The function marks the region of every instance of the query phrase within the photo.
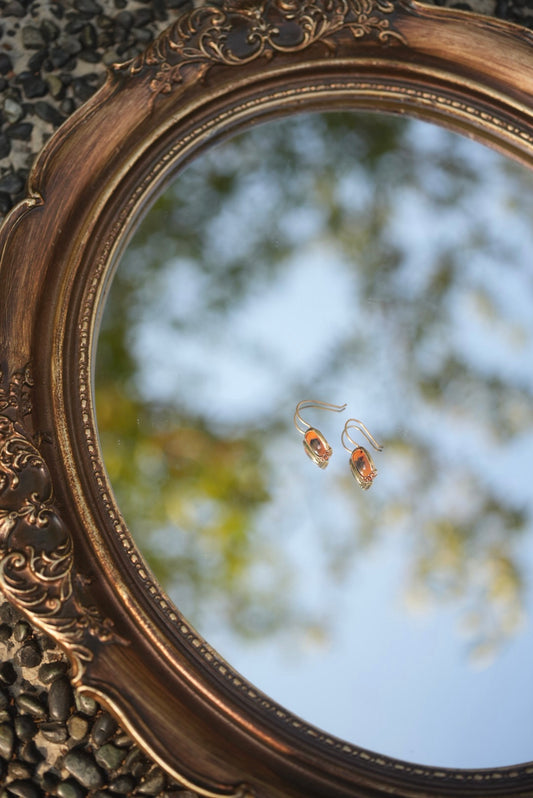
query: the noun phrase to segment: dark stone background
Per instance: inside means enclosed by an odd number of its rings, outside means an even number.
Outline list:
[[[147,758],[101,706],[72,690],[68,677],[68,662],[55,644],[28,624],[9,604],[0,602],[0,798],[39,798],[50,795],[65,798],[117,798],[132,795],[177,798],[196,798],[193,794],[168,779],[158,766]],[[105,81],[106,64],[126,60],[139,52],[184,10],[203,3],[183,0],[0,0],[0,218],[25,195],[25,185],[33,160],[53,131]],[[533,28],[533,3],[528,0],[435,0],[435,4],[494,16]]]

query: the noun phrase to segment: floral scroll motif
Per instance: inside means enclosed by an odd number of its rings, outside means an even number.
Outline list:
[[[151,68],[156,72],[149,85],[155,95],[170,93],[178,85],[183,89],[189,84],[202,78],[206,71],[215,64],[228,65],[243,65],[262,57],[270,60],[276,53],[288,54],[301,51],[316,43],[320,43],[330,52],[337,48],[336,34],[347,31],[355,40],[370,39],[383,44],[393,41],[404,43],[404,37],[392,27],[390,18],[395,9],[394,0],[241,0],[235,3],[230,0],[220,8],[207,6],[199,8],[182,17],[168,29],[141,55],[124,65],[117,65],[116,70],[127,68],[133,75]]]
[[[73,550],[72,537],[54,506],[52,486],[48,469],[35,443],[25,430],[23,419],[31,413],[31,399],[32,377],[28,367],[12,375],[7,386],[0,373],[0,583],[7,597],[29,616],[34,623],[65,646],[74,657],[77,675],[83,672],[84,663],[92,659],[91,649],[88,643],[91,636],[104,642],[114,638],[110,622],[101,618],[96,611],[79,600],[85,583],[73,570]]]

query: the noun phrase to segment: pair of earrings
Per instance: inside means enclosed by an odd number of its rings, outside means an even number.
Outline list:
[[[382,451],[383,447],[374,438],[363,423],[357,419],[351,418],[346,421],[341,437],[341,442],[346,451],[350,452],[349,462],[352,474],[359,485],[364,490],[368,490],[377,474],[372,458],[366,448],[357,444],[350,435],[349,430],[356,429],[363,434],[376,451]],[[308,424],[300,415],[301,409],[315,407],[341,413],[347,405],[336,405],[315,400],[301,400],[297,405],[294,417],[295,428],[303,435],[303,442],[304,448],[309,457],[322,469],[326,468],[332,453],[332,449],[323,434],[317,429]],[[345,442],[346,438],[354,448],[348,447]]]

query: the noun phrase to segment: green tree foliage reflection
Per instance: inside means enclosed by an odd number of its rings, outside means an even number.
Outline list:
[[[486,198],[513,212],[517,229],[526,224],[527,209],[513,201],[524,175],[499,161],[495,178],[448,134],[416,140],[413,123],[392,118],[339,113],[286,120],[238,138],[191,166],[160,199],[140,227],[115,278],[99,342],[96,402],[104,458],[122,511],[158,579],[199,625],[225,622],[245,637],[298,629],[319,637],[327,629],[329,608],[326,595],[319,610],[304,605],[293,591],[294,565],[278,542],[297,518],[279,471],[280,454],[295,432],[290,423],[296,401],[306,396],[347,400],[354,374],[359,374],[358,396],[376,406],[389,474],[371,499],[355,491],[349,475],[339,481],[334,498],[353,522],[342,526],[326,515],[315,527],[331,583],[341,581],[369,546],[386,535],[403,534],[411,556],[406,591],[413,602],[455,601],[462,606],[473,651],[481,655],[492,651],[520,624],[525,581],[516,547],[531,527],[531,490],[506,490],[513,461],[523,473],[525,447],[533,425],[532,380],[513,360],[532,350],[533,332],[528,319],[517,311],[512,292],[531,292],[533,276],[516,237],[479,221],[479,206]],[[295,321],[295,338],[284,342],[285,349],[300,349],[307,367],[299,369],[245,331],[243,312],[289,278],[292,261],[310,238],[316,251],[343,263],[344,286],[353,311],[352,321],[332,334],[323,312],[331,299],[317,292],[303,311],[313,318],[323,344],[318,357]],[[245,393],[259,363],[269,378],[258,407],[232,413],[208,358],[227,336],[217,373],[223,375],[225,359],[237,351],[242,365],[226,377],[237,396]],[[469,456],[469,438],[496,455],[481,466]],[[280,304],[271,321],[273,332],[294,311]],[[507,346],[512,356],[493,361],[483,355],[485,339],[488,351]],[[431,236],[439,216],[449,220],[445,235]],[[158,350],[164,355],[156,368],[149,353]]]
[[[254,562],[266,555],[262,543],[254,539],[252,520],[254,513],[269,498],[261,468],[262,457],[260,448],[252,437],[221,436],[208,429],[201,419],[181,416],[171,408],[158,408],[118,389],[112,380],[99,386],[97,396],[99,426],[106,465],[127,517],[134,520],[132,525],[139,542],[161,584],[169,586],[178,578],[188,593],[187,604],[195,617],[202,618],[203,607],[216,603],[218,612],[230,618],[234,628],[244,634],[264,634],[281,621],[284,612],[282,593],[263,596],[260,587],[249,583],[249,569]],[[263,599],[268,603],[268,612],[262,611]]]

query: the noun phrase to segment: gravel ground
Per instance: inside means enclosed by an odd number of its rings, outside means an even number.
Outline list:
[[[111,63],[125,61],[142,51],[150,41],[181,13],[193,4],[188,0],[112,0],[64,0],[60,2],[17,0],[0,0],[0,125],[0,215],[4,215],[14,203],[23,197],[27,176],[35,155],[54,131],[77,108],[86,101],[105,80],[106,68]]]

